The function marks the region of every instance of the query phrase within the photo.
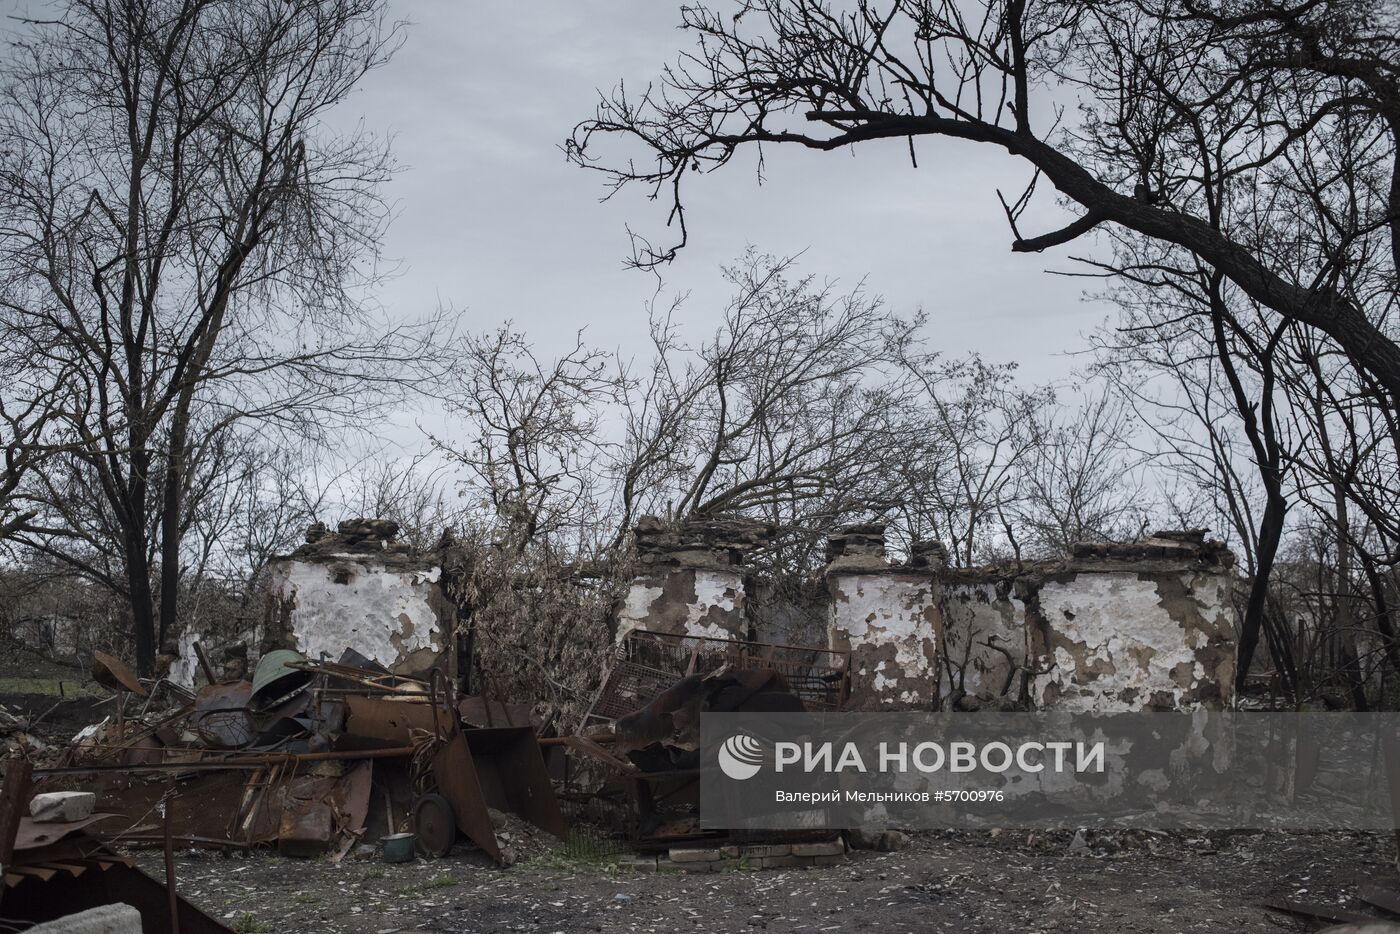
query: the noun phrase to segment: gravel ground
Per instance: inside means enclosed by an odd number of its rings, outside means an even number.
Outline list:
[[[240,932],[574,932],[791,931],[1122,932],[1270,932],[1307,930],[1298,920],[1261,907],[1264,901],[1289,898],[1363,910],[1355,895],[1360,882],[1396,882],[1390,836],[1378,834],[1089,835],[1088,846],[1073,843],[1069,833],[919,833],[904,851],[886,854],[853,852],[843,865],[799,870],[738,871],[715,874],[641,873],[601,857],[577,861],[552,852],[502,870],[462,846],[446,859],[395,866],[373,860],[297,861],[266,855],[235,857],[183,854],[177,869],[181,893]],[[146,870],[159,873],[160,859],[146,851],[139,858]]]

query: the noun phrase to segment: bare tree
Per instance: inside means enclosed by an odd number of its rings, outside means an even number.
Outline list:
[[[162,0],[116,4],[69,0],[53,19],[34,23],[4,71],[0,113],[0,340],[33,360],[32,374],[67,380],[83,398],[63,422],[120,547],[122,584],[131,606],[138,667],[150,671],[156,639],[176,621],[183,533],[191,512],[181,507],[208,444],[227,426],[248,420],[295,431],[354,415],[375,390],[406,376],[387,365],[423,360],[422,346],[405,348],[417,334],[373,327],[358,297],[374,269],[378,236],[387,214],[377,192],[391,167],[383,145],[367,135],[336,136],[325,128],[325,114],[394,50],[399,30],[384,20],[381,0]],[[62,526],[62,500],[49,500],[58,518],[52,536],[82,535]],[[52,538],[38,544],[60,554],[60,542]]]
[[[1339,276],[1357,267],[1380,266],[1393,294],[1400,221],[1400,166],[1394,158],[1400,126],[1399,11],[1384,0],[1249,0],[1223,5],[1183,0],[897,0],[840,11],[824,0],[747,0],[731,9],[685,6],[681,23],[698,42],[638,98],[619,88],[574,133],[567,147],[576,163],[606,172],[615,189],[633,181],[669,195],[685,243],[682,183],[691,172],[723,166],[747,145],[788,144],[831,151],[879,139],[909,140],[943,136],[995,146],[1027,162],[1035,175],[1021,196],[1004,203],[1018,253],[1066,244],[1105,224],[1184,251],[1262,307],[1326,334],[1393,399],[1400,397],[1400,347],[1393,337],[1393,299],[1367,303],[1337,284]],[[1275,243],[1260,222],[1294,210],[1288,199],[1257,201],[1257,213],[1218,214],[1217,185],[1317,196],[1326,190],[1333,150],[1344,145],[1364,152],[1376,168],[1377,194],[1355,211],[1330,213],[1313,238]],[[1084,212],[1060,231],[1024,236],[1016,227],[1042,178]],[[644,156],[597,154],[604,136],[642,145]],[[658,262],[673,257],[676,247],[654,251],[643,244],[639,262]],[[1372,233],[1390,242],[1384,252],[1368,249]]]
[[[1152,517],[1152,501],[1147,489],[1148,458],[1136,449],[1137,417],[1127,400],[1107,383],[1093,388],[1080,404],[1045,405],[1039,412],[1032,433],[1036,440],[1034,451],[1020,462],[1016,483],[1017,494],[1011,510],[1020,533],[1043,554],[1065,555],[1074,543],[1085,541],[1123,541],[1141,537]]]
[[[607,538],[608,520],[599,515],[605,504],[599,485],[606,444],[599,427],[606,406],[619,401],[628,383],[609,354],[584,346],[581,333],[567,353],[550,362],[540,360],[524,335],[507,326],[469,339],[445,395],[447,411],[466,427],[466,444],[434,436],[434,446],[469,470],[466,492],[474,509],[500,530],[508,549],[521,550],[541,539],[550,539],[566,551],[588,551]]]
[[[1017,550],[1014,533],[1008,530],[1006,517],[1014,512],[1018,494],[1016,479],[1028,458],[1038,456],[1038,438],[1033,427],[1042,409],[1054,400],[1045,388],[1027,390],[1015,385],[1015,364],[994,365],[975,355],[965,359],[945,362],[926,356],[912,355],[904,360],[919,385],[918,404],[927,410],[928,422],[924,456],[902,457],[891,467],[904,475],[898,511],[908,538],[942,541],[954,563],[965,566],[1002,556],[1006,547]]]
[[[627,395],[624,440],[613,463],[619,498],[619,535],[630,527],[632,517],[647,512],[678,520],[744,514],[775,528],[774,545],[758,558],[786,579],[805,580],[822,566],[825,535],[848,522],[894,518],[907,500],[905,479],[892,451],[908,463],[936,463],[931,450],[942,441],[921,401],[921,377],[937,383],[937,355],[924,352],[915,338],[921,320],[900,318],[860,284],[847,292],[798,272],[794,261],[750,251],[723,271],[734,292],[719,325],[710,337],[691,346],[675,323],[675,307],[652,318],[655,354],[646,374]],[[916,375],[907,361],[917,358],[927,371]]]

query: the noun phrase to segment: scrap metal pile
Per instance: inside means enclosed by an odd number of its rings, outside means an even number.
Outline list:
[[[103,817],[85,832],[122,845],[157,844],[169,834],[178,845],[231,849],[275,848],[287,856],[326,856],[337,862],[358,847],[385,840],[384,857],[442,856],[463,836],[498,864],[510,865],[524,824],[560,838],[566,831],[559,799],[643,849],[716,835],[699,824],[699,716],[704,712],[837,709],[847,696],[847,658],[838,651],[633,631],[620,642],[596,697],[575,733],[538,737],[527,706],[460,694],[438,668],[426,680],[400,676],[350,649],[335,662],[310,660],[289,649],[264,653],[250,679],[243,677],[246,665],[227,664],[221,678],[196,646],[207,684],[193,692],[164,679],[142,681],[115,657],[94,653],[93,679],[113,691],[110,714],[35,763],[36,791],[93,791]]]
[[[840,651],[634,630],[623,637],[595,700],[575,735],[545,739],[544,744],[565,746],[572,753],[569,789],[581,788],[592,800],[614,803],[630,842],[644,850],[719,835],[701,828],[699,809],[699,716],[706,712],[772,712],[839,709],[849,694],[848,654]]]
[[[292,650],[263,654],[252,678],[219,679],[200,652],[208,684],[194,693],[165,680],[141,682],[117,659],[97,653],[93,663],[94,679],[115,691],[112,714],[82,731],[59,757],[34,772],[41,792],[71,789],[93,791],[106,818],[87,830],[100,838],[129,844],[154,843],[163,839],[162,814],[168,814],[174,839],[182,845],[228,848],[276,847],[283,855],[342,858],[356,846],[403,833],[415,832],[418,849],[431,857],[445,854],[461,833],[498,863],[510,863],[513,854],[497,840],[497,825],[518,817],[551,834],[562,835],[565,826],[527,710],[459,695],[439,670],[426,680],[402,677],[348,649],[338,662],[310,661]]]

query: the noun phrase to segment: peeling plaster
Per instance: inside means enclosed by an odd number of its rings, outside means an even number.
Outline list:
[[[851,706],[856,709],[930,707],[936,694],[939,632],[941,619],[935,604],[933,583],[930,578],[885,574],[833,574],[827,579],[832,595],[830,623],[831,647],[850,650]]]
[[[746,631],[744,579],[739,571],[684,567],[661,568],[632,582],[617,615],[617,641],[636,628],[682,635],[726,639],[744,639]]]
[[[1156,573],[1082,572],[1067,580],[1049,580],[1039,589],[1038,602],[1042,629],[1041,672],[1033,679],[1032,700],[1037,709],[1116,711],[1145,709],[1194,709],[1206,701],[1219,700],[1232,671],[1233,647],[1226,583],[1222,575],[1181,571]]]
[[[200,635],[188,629],[178,637],[176,649],[176,658],[172,663],[167,677],[175,684],[188,688],[193,688],[195,684],[195,676],[199,666],[198,659],[193,647],[195,642],[200,641]]]
[[[1012,593],[1009,582],[988,581],[948,584],[943,585],[944,648],[953,672],[940,681],[940,696],[947,699],[958,686],[958,669],[962,670],[962,688],[967,694],[988,697],[1010,696],[1014,701],[1020,687],[1012,678],[1014,666],[1024,666],[1027,655],[1026,604]],[[1009,655],[990,647],[990,642],[1006,650]]]
[[[445,650],[445,630],[434,606],[442,568],[390,569],[383,563],[362,555],[337,555],[314,561],[287,560],[275,566],[272,584],[274,597],[290,605],[289,622],[296,649],[311,658],[338,658],[349,647],[388,667],[403,666],[415,653],[436,656]]]

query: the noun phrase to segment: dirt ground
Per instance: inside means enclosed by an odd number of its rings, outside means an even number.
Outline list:
[[[1390,836],[1378,834],[1214,834],[1206,836],[1089,834],[1087,847],[1073,844],[1069,833],[929,833],[914,836],[909,847],[895,854],[853,852],[842,866],[792,870],[737,871],[713,874],[644,873],[619,865],[616,858],[569,859],[552,853],[501,870],[462,846],[444,860],[395,866],[372,860],[289,860],[270,855],[224,856],[186,853],[178,858],[177,879],[182,894],[239,932],[614,932],[752,931],[1011,932],[1270,932],[1307,930],[1298,920],[1263,908],[1261,902],[1287,898],[1364,910],[1355,897],[1359,883],[1396,881]],[[147,852],[139,856],[144,869],[158,874],[160,859]]]

